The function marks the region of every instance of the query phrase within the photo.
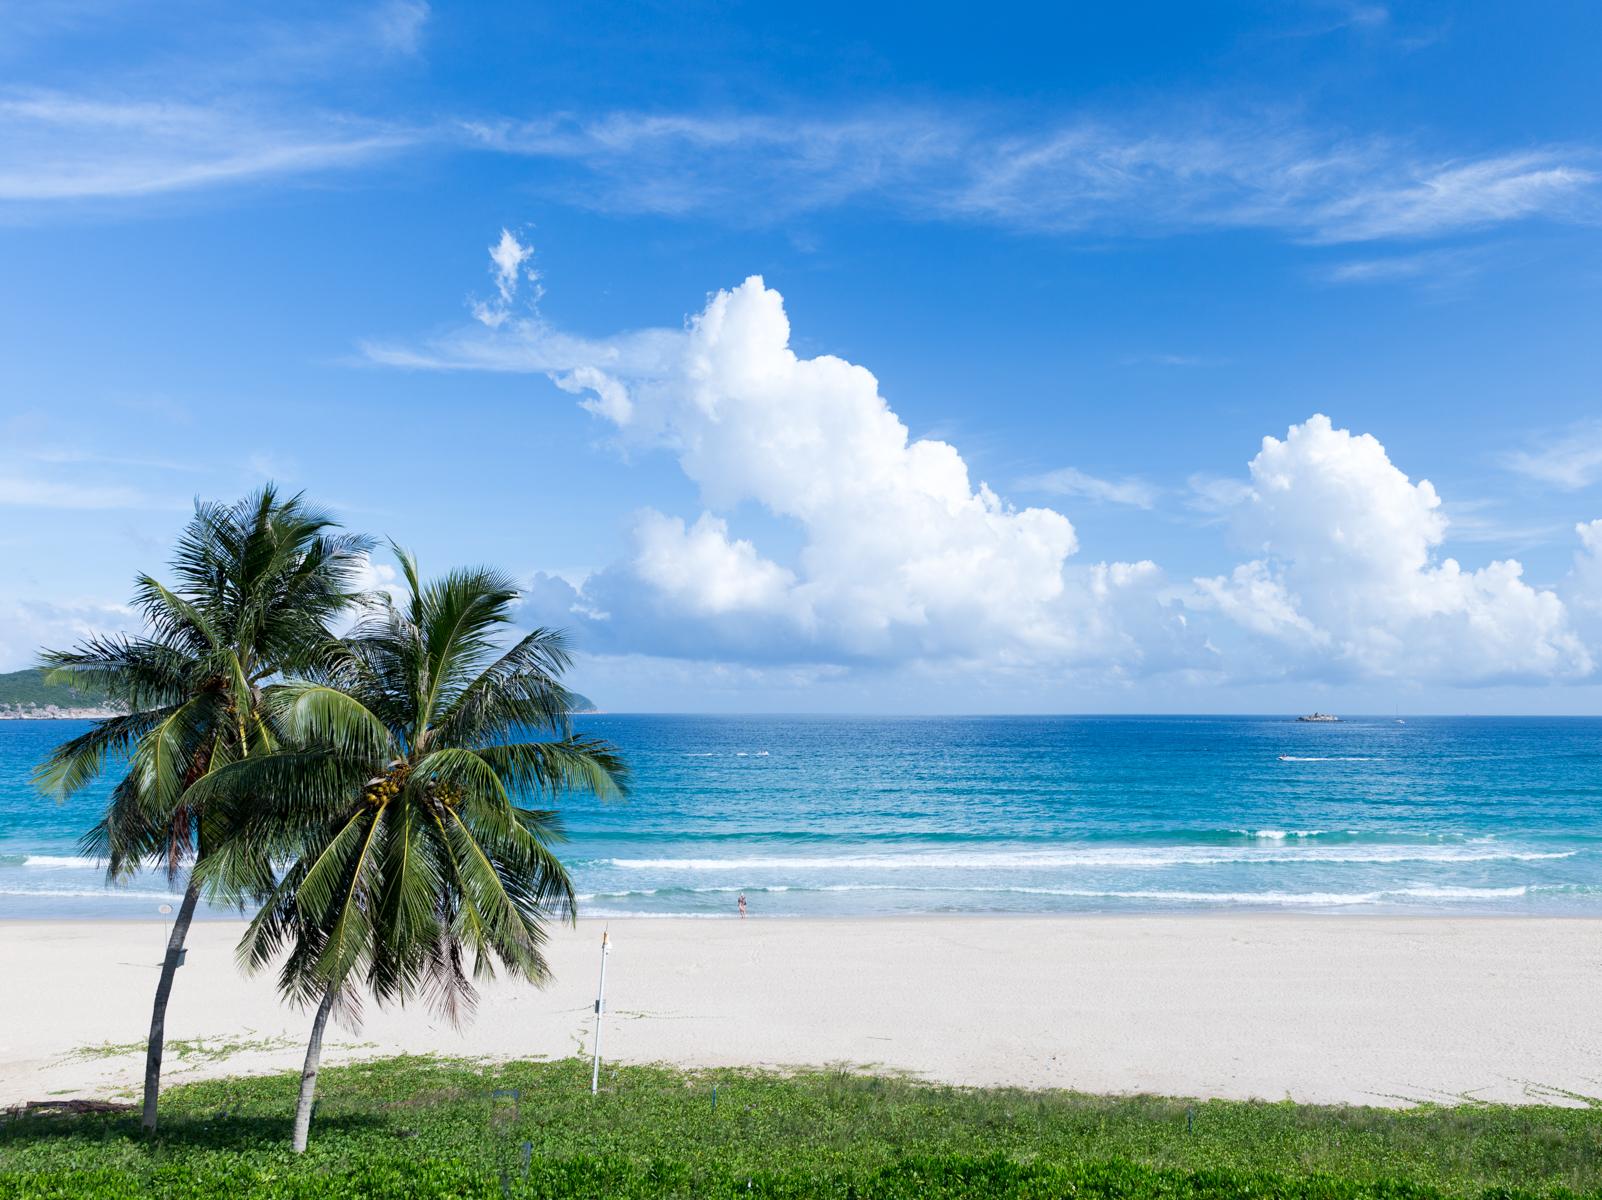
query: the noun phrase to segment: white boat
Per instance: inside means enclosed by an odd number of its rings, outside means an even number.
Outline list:
[[[1297,717],[1297,721],[1302,722],[1311,722],[1322,723],[1339,722],[1340,718],[1334,715],[1315,711],[1314,713]]]

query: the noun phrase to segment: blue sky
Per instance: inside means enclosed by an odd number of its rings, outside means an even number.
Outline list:
[[[493,561],[527,580],[526,619],[567,626],[583,654],[576,681],[612,709],[850,711],[1268,711],[1316,706],[1375,711],[1595,712],[1602,670],[1602,236],[1602,13],[1593,5],[1262,3],[1074,6],[574,5],[139,6],[86,3],[4,6],[0,70],[0,668],[25,665],[37,647],[124,623],[129,578],[160,563],[194,496],[232,498],[272,477],[417,550],[426,568]]]

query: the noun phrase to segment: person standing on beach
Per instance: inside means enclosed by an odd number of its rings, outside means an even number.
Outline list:
[[[747,914],[747,899],[745,894],[742,892],[738,895],[737,904],[739,915],[741,919],[745,919]]]

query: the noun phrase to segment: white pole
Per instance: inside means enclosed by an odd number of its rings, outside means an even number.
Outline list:
[[[604,992],[607,960],[611,947],[607,930],[603,930],[602,949],[602,956],[598,994],[595,1006],[596,1020],[592,1070],[592,1095],[597,1094],[602,1044],[602,1018],[604,1011]]]

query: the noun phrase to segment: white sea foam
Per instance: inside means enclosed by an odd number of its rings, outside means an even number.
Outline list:
[[[835,870],[894,871],[928,869],[955,870],[1017,870],[1070,867],[1161,868],[1173,866],[1248,863],[1445,863],[1558,860],[1573,857],[1577,850],[1545,851],[1512,848],[1439,845],[1299,846],[1273,840],[1266,846],[1210,846],[1143,848],[1138,847],[996,853],[931,851],[926,853],[845,855],[804,857],[762,856],[723,858],[609,858],[598,863],[624,870],[685,871]]]
[[[577,901],[589,901],[599,899],[617,899],[632,896],[649,896],[656,895],[660,889],[651,888],[645,889],[583,893],[574,894]]]
[[[737,893],[768,894],[785,893],[794,890],[806,892],[833,890],[826,887],[815,888],[802,885],[780,885],[731,885],[674,887],[665,889],[654,888],[593,892],[577,894],[575,898],[581,901],[604,899],[617,899],[635,896],[654,896],[664,891],[677,894],[733,894]]]
[[[1429,899],[1455,899],[1510,898],[1524,896],[1531,890],[1528,885],[1499,888],[1483,888],[1444,886],[1417,886],[1392,890],[1386,894]]]
[[[28,854],[20,857],[24,860],[20,865],[32,868],[76,869],[104,869],[104,860],[85,856],[69,856]]]
[[[736,915],[732,913],[685,912],[615,909],[594,909],[583,914],[588,917],[601,917],[623,919],[722,919]]]
[[[112,887],[98,889],[0,888],[0,895],[7,896],[53,899],[58,898],[84,898],[154,900],[173,902],[181,897],[176,893],[126,890]]]
[[[1268,841],[1283,841],[1289,839],[1310,839],[1329,835],[1333,831],[1323,830],[1289,830],[1271,829],[1243,830],[1234,831],[1243,836]],[[1341,831],[1348,836],[1356,835],[1359,831],[1354,830]]]
[[[1125,900],[1151,903],[1328,907],[1371,906],[1406,900],[1441,901],[1491,901],[1523,898],[1531,889],[1526,885],[1502,887],[1412,886],[1353,892],[1314,891],[1304,892],[1276,891],[1248,892],[1233,891],[1084,889],[1018,886],[969,887],[939,886],[922,887],[887,884],[834,884],[795,889],[800,891],[830,893],[883,892],[950,894],[1034,895],[1094,900]],[[787,887],[697,887],[671,890],[685,895],[744,891],[756,894],[789,891]],[[595,898],[618,899],[659,894],[657,888],[637,891],[601,893]]]
[[[1279,761],[1288,762],[1363,762],[1376,761],[1374,757],[1366,756],[1305,756],[1279,755]]]
[[[1354,892],[1216,892],[1173,890],[1131,890],[1125,891],[1034,888],[1011,888],[1002,890],[1024,893],[1096,899],[1102,898],[1164,903],[1334,907],[1381,904],[1398,898],[1448,900],[1493,900],[1517,898],[1527,894],[1526,886],[1500,888],[1438,887],[1413,887]]]

